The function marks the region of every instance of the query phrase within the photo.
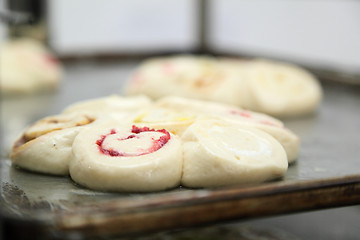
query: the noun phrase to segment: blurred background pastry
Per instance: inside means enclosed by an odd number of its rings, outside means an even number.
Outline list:
[[[62,75],[61,64],[53,54],[47,49],[43,43],[34,39],[28,38],[5,40],[0,47],[0,64],[1,68],[0,75],[1,82],[0,83],[1,95],[22,94],[32,94],[42,92],[50,92],[56,90],[59,86]]]
[[[290,117],[305,115],[316,111],[322,99],[322,90],[319,80],[309,72],[295,65],[267,60],[237,60],[219,59],[207,56],[185,55],[149,59],[145,61],[136,69],[125,87],[125,94],[145,94],[155,99],[169,95],[199,99],[217,101],[276,116]]]

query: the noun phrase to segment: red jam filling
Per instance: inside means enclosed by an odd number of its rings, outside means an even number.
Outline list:
[[[159,132],[164,134],[160,137],[161,138],[155,139],[152,138],[152,144],[150,148],[142,150],[141,152],[135,154],[133,153],[129,153],[123,152],[109,148],[104,148],[103,144],[106,138],[111,135],[116,134],[116,130],[112,129],[108,134],[100,136],[102,137],[96,141],[96,145],[97,144],[100,151],[101,152],[106,155],[113,156],[124,156],[128,157],[133,156],[139,156],[147,154],[154,152],[158,150],[162,147],[169,141],[170,137],[170,136],[169,132],[164,129],[159,130],[151,129],[147,127],[144,127],[140,128],[133,125],[131,130],[132,134],[124,138],[118,139],[117,140],[121,141],[133,138],[137,138],[141,137],[137,134],[144,132]]]
[[[139,85],[143,84],[144,80],[143,75],[141,73],[137,72],[132,76],[131,83],[131,84],[135,85]]]
[[[235,110],[231,110],[230,113],[234,115],[238,115],[242,117],[250,118],[252,117],[251,114],[243,111]]]
[[[271,126],[276,126],[277,128],[277,125],[271,122],[266,120],[262,120],[261,122],[260,120],[260,123]]]
[[[247,118],[251,118],[253,117],[250,113],[242,111],[236,110],[231,110],[230,112],[231,114]],[[279,127],[279,126],[272,122],[267,120],[258,120],[254,119],[256,122],[266,125],[277,127]]]
[[[173,74],[174,72],[174,68],[173,64],[169,62],[165,62],[164,64],[163,62],[162,69],[163,67],[163,72],[166,74]]]
[[[44,57],[46,62],[49,64],[55,64],[53,65],[58,64],[58,62],[57,58],[56,58],[51,55],[45,55]]]

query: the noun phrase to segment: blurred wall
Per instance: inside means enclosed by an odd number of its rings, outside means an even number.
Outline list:
[[[190,0],[175,1],[161,0],[134,0],[130,1],[122,0],[109,0],[105,1],[99,0],[63,0],[59,1],[49,1],[48,12],[48,18],[50,26],[49,30],[51,44],[59,54],[93,54],[94,52],[109,53],[120,52],[124,53],[151,52],[159,50],[184,50],[196,47],[197,42],[196,5],[196,1]]]
[[[360,1],[352,0],[317,0],[307,1],[285,0],[207,0],[210,10],[207,24],[210,28],[207,36],[208,43],[212,48],[229,53],[241,53],[259,56],[266,56],[338,70],[359,73],[360,69]],[[134,0],[130,1],[120,0],[109,0],[105,1],[97,0],[63,0],[48,2],[48,14],[50,26],[50,42],[57,52],[63,55],[70,54],[93,54],[98,52],[109,53],[150,52],[160,50],[186,51],[196,47],[198,43],[198,11],[196,7],[199,2],[194,0]]]
[[[318,0],[306,1],[284,0],[211,0],[211,19],[210,46],[228,52],[235,52],[271,56],[319,66],[360,73],[360,1],[340,0]]]

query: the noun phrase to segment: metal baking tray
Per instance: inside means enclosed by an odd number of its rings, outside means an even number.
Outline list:
[[[300,118],[284,119],[285,125],[299,135],[302,141],[300,155],[296,163],[290,166],[285,177],[281,180],[250,186],[237,186],[208,189],[198,189],[178,188],[162,192],[143,194],[132,194],[110,193],[88,190],[77,185],[68,177],[60,177],[44,175],[28,172],[12,166],[8,156],[12,142],[25,126],[45,116],[58,113],[68,105],[76,101],[115,94],[121,94],[125,79],[139,62],[119,62],[114,61],[105,63],[91,62],[72,63],[64,66],[66,74],[60,88],[57,93],[23,97],[8,97],[1,100],[1,121],[2,139],[0,169],[1,175],[1,196],[0,203],[2,220],[13,226],[27,226],[28,230],[40,236],[53,238],[67,236],[108,237],[143,233],[171,229],[175,229],[233,221],[341,206],[360,204],[360,87],[329,82],[323,82],[324,98],[318,113]]]

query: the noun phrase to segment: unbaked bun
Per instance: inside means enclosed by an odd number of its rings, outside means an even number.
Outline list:
[[[80,113],[78,112],[94,115],[100,116],[104,113],[106,114],[127,112],[132,111],[149,106],[150,106],[152,102],[150,98],[144,95],[140,95],[128,97],[124,97],[116,95],[109,96],[103,97],[93,99],[80,101],[70,105],[63,110],[63,113],[74,113],[72,112]]]
[[[232,104],[237,101],[238,91],[232,88],[234,79],[232,75],[224,68],[220,67],[216,58],[208,57],[204,56],[200,57],[194,57],[190,55],[184,55],[175,57],[150,59],[139,66],[139,67],[133,74],[125,87],[126,95],[145,94],[154,99],[157,99],[169,95],[180,96],[190,98],[196,98],[208,100],[216,100]]]
[[[129,95],[138,94],[145,94],[154,99],[160,98],[169,95],[198,99],[215,101],[230,104],[252,110],[269,114],[275,116],[294,116],[307,114],[315,111],[322,99],[322,91],[318,80],[309,72],[294,65],[266,60],[251,60],[245,61],[233,59],[217,58],[202,56],[181,55],[176,56],[150,59],[144,62],[134,71],[125,88],[125,94]]]
[[[37,172],[59,175],[68,175],[69,171],[69,164],[72,147],[72,143],[75,137],[80,131],[85,126],[92,123],[95,119],[83,114],[65,114],[61,115],[50,116],[40,120],[26,129],[15,143],[12,151],[11,158],[14,164],[24,169]]]
[[[232,105],[200,100],[189,99],[171,96],[159,99],[154,105],[164,108],[174,109],[171,111],[176,111],[178,115],[185,111],[189,117],[189,112],[193,112],[193,119],[197,118],[198,119],[223,119],[247,127],[255,128],[266,132],[279,141],[284,148],[286,152],[289,163],[294,162],[298,156],[300,145],[300,139],[289,129],[287,129],[281,121],[268,115],[246,110]]]
[[[289,164],[297,159],[300,143],[299,138],[284,126],[283,122],[267,115],[246,110],[227,104],[169,96],[154,102],[145,97],[127,97],[111,96],[81,102],[71,105],[60,114],[42,119],[26,129],[14,145],[11,157],[13,164],[25,169],[37,172],[59,175],[69,175],[79,185],[92,189],[104,191],[133,192],[147,192],[164,190],[182,185],[188,187],[214,187],[226,185],[254,184],[283,177]]]
[[[240,127],[235,124],[224,121],[208,120],[203,120],[195,123],[188,128],[182,137],[184,144],[184,165],[182,181],[182,185],[190,187],[208,187],[239,184],[248,184],[261,182],[281,177],[286,172],[288,165],[285,151],[279,143],[272,137],[268,134],[253,128]]]
[[[292,64],[275,62],[264,60],[255,60],[247,65],[246,77],[249,101],[243,106],[255,111],[262,112],[276,116],[296,116],[310,113],[314,111],[320,103],[322,96],[322,90],[319,82],[312,74]]]
[[[182,166],[183,162],[181,141],[174,135],[164,130],[157,130],[144,127],[140,128],[135,126],[116,126],[112,125],[107,127],[97,127],[85,129],[75,139],[73,145],[73,156],[70,163],[70,174],[72,179],[79,184],[92,189],[112,191],[142,192],[157,191],[163,190],[179,186],[182,173]]]
[[[62,70],[59,62],[54,55],[39,42],[29,39],[18,39],[16,40],[10,40],[1,44],[0,49],[0,64],[1,68],[0,75],[0,84],[1,94],[5,95],[18,94],[29,94],[44,91],[52,91],[57,88],[61,80]]]

